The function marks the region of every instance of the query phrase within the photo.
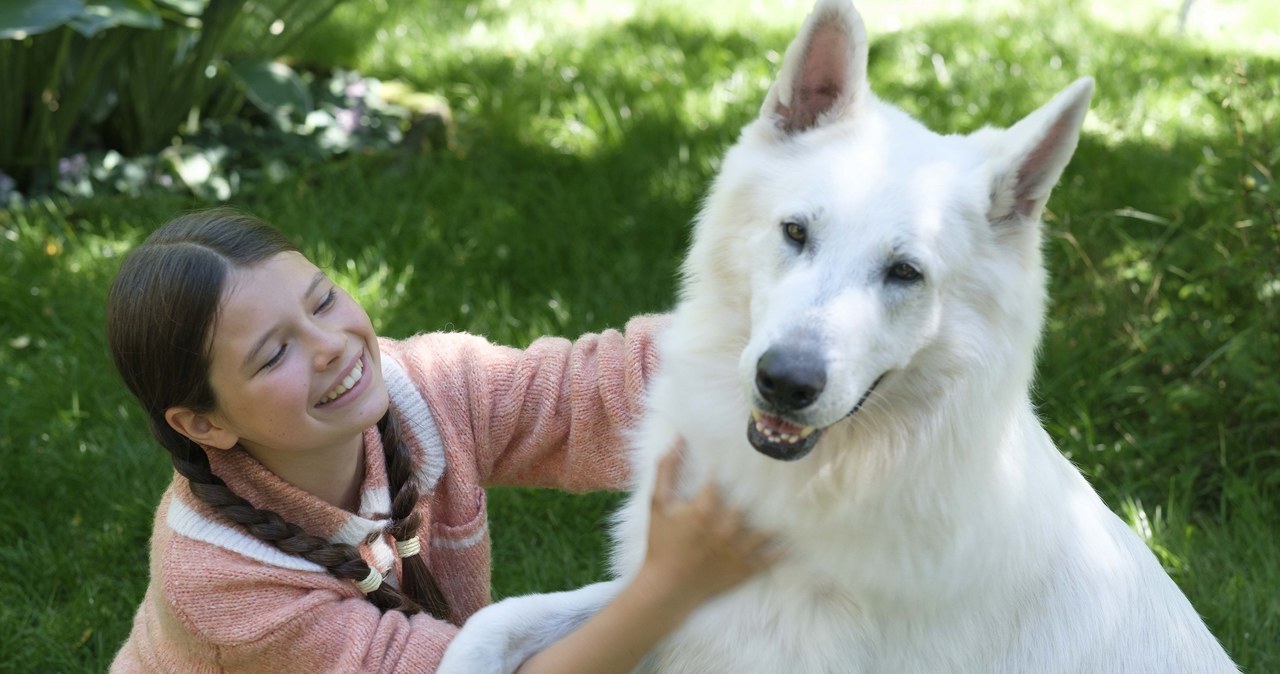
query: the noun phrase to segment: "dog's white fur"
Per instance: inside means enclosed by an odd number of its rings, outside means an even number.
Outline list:
[[[444,671],[507,671],[596,611],[642,563],[656,461],[680,435],[688,441],[682,484],[690,490],[709,479],[761,529],[776,532],[787,551],[783,563],[706,605],[650,656],[642,670],[678,674],[761,672],[915,672],[1104,673],[1235,672],[1233,663],[1142,541],[1104,504],[1043,431],[1027,395],[1046,302],[1039,216],[1075,147],[1094,85],[1083,78],[1010,129],[940,137],[872,94],[866,79],[867,41],[861,19],[846,0],[819,0],[793,44],[757,118],[729,151],[696,225],[679,304],[662,344],[663,362],[634,454],[638,486],[617,517],[614,581],[572,592],[506,600],[476,615],[450,649]],[[827,429],[809,454],[788,462],[768,457],[748,444],[746,431],[753,408],[771,409],[756,383],[759,358],[779,344],[815,355],[825,365],[825,385],[813,404],[781,414],[798,425]],[[923,274],[918,281],[891,279],[889,269],[904,261]],[[783,222],[800,223],[808,232],[803,246],[786,239]]]

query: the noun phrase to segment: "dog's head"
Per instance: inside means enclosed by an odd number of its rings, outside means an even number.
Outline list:
[[[729,152],[699,220],[686,270],[686,298],[701,298],[740,313],[746,341],[739,363],[740,380],[754,411],[746,429],[752,446],[770,457],[789,461],[806,455],[828,428],[891,395],[908,396],[912,374],[927,369],[932,378],[967,377],[984,368],[1013,368],[1028,378],[1043,311],[1043,273],[1039,253],[1041,212],[1076,145],[1093,86],[1090,79],[1079,80],[1046,105],[1008,130],[985,129],[967,136],[940,136],[873,95],[867,81],[867,40],[862,20],[847,0],[819,0],[786,54],[759,115]],[[1005,363],[994,353],[1022,354]]]

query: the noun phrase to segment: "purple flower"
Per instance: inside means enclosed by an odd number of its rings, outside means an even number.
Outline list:
[[[364,78],[356,78],[346,84],[343,94],[349,98],[353,98],[359,100],[363,99],[368,94],[369,88],[367,82]]]
[[[339,108],[334,113],[335,120],[340,128],[349,134],[353,133],[358,129],[360,120],[360,114],[356,109]]]
[[[85,153],[78,153],[69,157],[61,158],[58,162],[58,173],[60,178],[64,181],[71,182],[75,182],[88,176],[88,161]]]

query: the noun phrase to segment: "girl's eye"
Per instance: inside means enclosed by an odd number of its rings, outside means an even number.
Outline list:
[[[261,367],[259,371],[262,371],[270,368],[279,362],[283,358],[288,345],[282,344],[265,364]]]
[[[336,289],[330,289],[323,299],[319,306],[317,308],[315,313],[320,313],[332,305],[337,299]]]
[[[905,262],[898,262],[891,266],[888,273],[889,278],[896,281],[909,282],[918,281],[922,279],[922,274],[917,268],[910,264]]]
[[[786,221],[782,223],[784,234],[789,241],[802,246],[807,240],[807,228],[802,223],[795,221]]]

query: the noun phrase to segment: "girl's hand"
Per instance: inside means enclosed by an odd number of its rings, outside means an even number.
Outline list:
[[[769,537],[746,527],[742,514],[722,503],[713,484],[706,485],[690,500],[681,499],[676,488],[683,440],[660,461],[652,500],[646,557],[638,573],[611,602],[571,633],[530,658],[518,669],[519,674],[622,674],[633,671],[650,650],[679,626],[702,602],[765,569],[781,555],[769,545]]]
[[[709,482],[689,500],[682,499],[676,487],[685,442],[681,439],[660,461],[652,497],[646,557],[637,577],[638,581],[687,605],[690,610],[703,601],[742,582],[776,562],[781,555],[771,543],[770,536],[747,527],[743,514],[722,501],[715,485]]]

